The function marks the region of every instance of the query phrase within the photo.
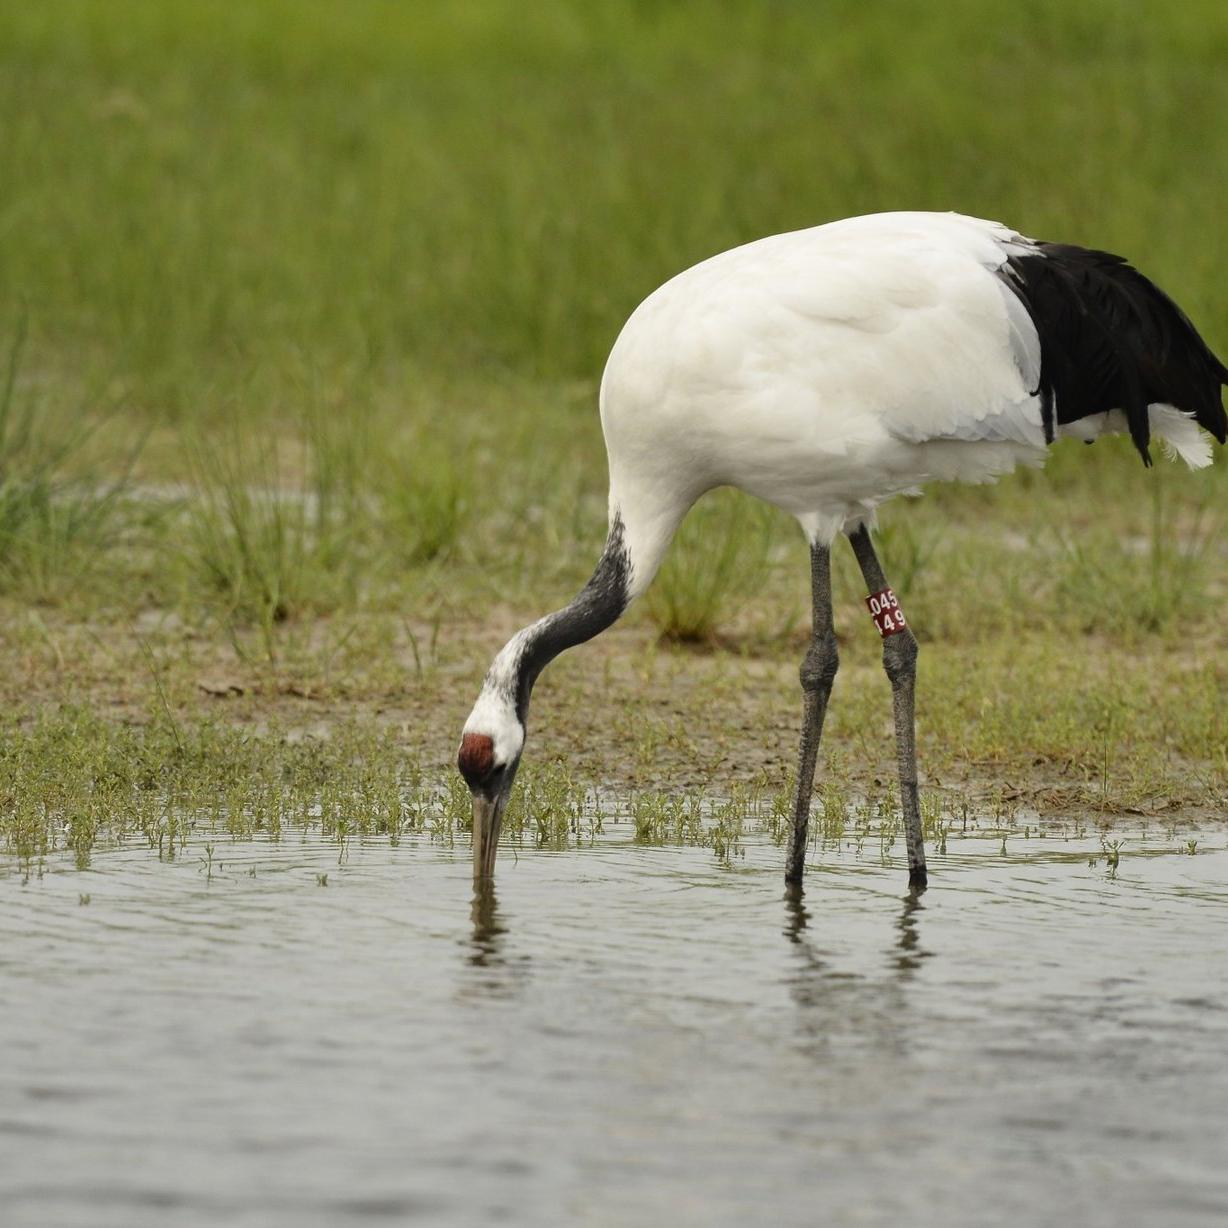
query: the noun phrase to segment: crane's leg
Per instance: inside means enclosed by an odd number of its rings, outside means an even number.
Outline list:
[[[883,621],[883,664],[892,686],[894,719],[901,792],[901,801],[906,837],[910,886],[923,888],[928,882],[919,805],[915,737],[915,682],[918,647],[915,637],[905,623],[897,605],[893,605]],[[865,581],[872,595],[891,594],[875,551],[868,529],[864,524],[848,535]]]
[[[810,644],[800,669],[800,677],[804,700],[804,719],[800,746],[792,834],[786,869],[786,883],[795,883],[802,881],[810,808],[817,755],[826,709],[838,665],[838,651],[832,623],[832,605],[829,545],[811,544],[812,632]]]

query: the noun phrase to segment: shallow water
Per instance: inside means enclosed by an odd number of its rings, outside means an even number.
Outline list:
[[[1128,843],[1116,879],[1087,861],[1099,840],[1029,839],[1004,858],[997,839],[953,842],[950,856],[932,856],[932,889],[907,900],[901,870],[849,855],[812,872],[801,903],[782,897],[780,849],[754,839],[729,871],[707,849],[637,847],[622,824],[586,851],[502,853],[497,901],[471,908],[468,851],[418,843],[354,845],[340,867],[336,848],[311,839],[219,846],[210,879],[197,855],[167,865],[136,848],[97,855],[89,872],[55,869],[38,879],[1,877],[0,1203],[4,1225],[326,1225],[379,1223],[804,1224],[1223,1224],[1228,1218],[1228,862],[1224,832],[1202,833],[1197,855],[1179,855],[1180,838]]]

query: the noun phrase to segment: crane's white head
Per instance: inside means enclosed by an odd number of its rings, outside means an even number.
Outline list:
[[[470,790],[473,802],[473,849],[475,881],[489,879],[493,874],[502,819],[520,761],[525,739],[525,726],[516,709],[515,693],[502,685],[497,669],[493,667],[464,726],[457,761],[458,768]]]

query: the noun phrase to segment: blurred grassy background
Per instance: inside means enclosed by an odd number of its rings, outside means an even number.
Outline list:
[[[439,4],[262,0],[242,5],[214,0],[59,0],[7,7],[0,20],[1,303],[7,316],[31,314],[33,366],[55,379],[119,381],[125,406],[155,416],[208,417],[234,399],[250,414],[297,411],[304,377],[350,392],[397,394],[425,377],[595,379],[622,320],[646,293],[679,268],[741,241],[846,215],[897,207],[949,209],[1005,219],[1026,232],[1119,248],[1140,258],[1222,345],[1228,338],[1228,309],[1216,269],[1228,156],[1228,10],[1206,0],[1177,5],[1145,0],[920,3],[584,3],[568,0]]]
[[[28,615],[131,627],[157,611],[254,659],[287,659],[318,616],[409,618],[396,634],[355,637],[370,652],[451,661],[463,706],[496,634],[564,599],[587,574],[604,533],[605,468],[594,397],[603,361],[627,313],[661,281],[699,258],[763,234],[884,208],[952,209],[1001,219],[1028,233],[1124,251],[1182,303],[1221,353],[1228,352],[1222,197],[1228,178],[1228,9],[1210,0],[1066,0],[698,3],[470,0],[465,5],[307,0],[54,0],[0,8],[0,321],[14,373],[0,408],[0,594],[11,626]],[[884,513],[886,565],[941,673],[975,642],[985,692],[1026,690],[1002,637],[1037,636],[1047,688],[1075,636],[1084,660],[1106,665],[1131,641],[1138,669],[1184,640],[1223,645],[1223,466],[1203,474],[1141,469],[1128,446],[1060,446],[1044,474],[1019,474],[991,490],[947,488]],[[790,523],[718,495],[696,513],[642,618],[670,632],[792,661],[805,619],[805,554]],[[840,628],[873,654],[850,562],[839,560]],[[1204,761],[1224,731],[1203,721],[1188,752]],[[1180,694],[1151,694],[1180,723]],[[329,640],[327,675],[346,656]]]

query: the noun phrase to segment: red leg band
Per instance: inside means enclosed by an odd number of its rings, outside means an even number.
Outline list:
[[[904,614],[894,593],[889,587],[879,592],[866,597],[865,601],[876,627],[883,638],[904,631],[907,625]]]

